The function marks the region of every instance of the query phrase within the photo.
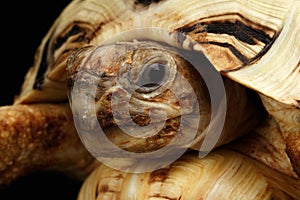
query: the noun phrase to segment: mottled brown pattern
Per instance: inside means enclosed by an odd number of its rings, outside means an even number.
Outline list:
[[[298,134],[298,137],[294,138],[286,138],[287,143],[287,147],[286,152],[289,157],[291,161],[291,163],[294,169],[298,176],[299,178],[300,176],[300,131]]]
[[[74,167],[85,168],[85,166],[91,162],[91,158],[85,150],[76,134],[69,111],[67,106],[63,105],[58,105],[43,104],[34,106],[22,105],[1,107],[0,112],[0,184],[1,185],[10,183],[20,176],[24,175],[32,171],[42,168],[62,169],[62,171],[71,169],[64,169],[66,165],[73,163]],[[80,160],[76,160],[76,156],[87,154],[86,155],[86,159]],[[71,144],[73,147],[69,148]]]
[[[163,182],[168,178],[170,171],[172,168],[170,167],[168,168],[164,168],[156,170],[152,172],[151,171],[150,177],[148,181],[149,184],[152,184],[156,182]]]

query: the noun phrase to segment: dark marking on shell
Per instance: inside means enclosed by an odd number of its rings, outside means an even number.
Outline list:
[[[251,29],[260,31],[265,34],[270,38],[273,37],[265,33],[270,32],[274,34],[272,35],[274,35],[276,31],[268,27],[261,24],[258,24],[243,16],[242,14],[238,13],[228,13],[226,14],[216,15],[210,16],[200,19],[201,20],[206,20],[217,17],[225,18],[229,16],[230,16],[234,17],[232,19],[218,20],[213,20],[209,23],[207,23],[208,24],[215,22],[223,22],[223,23],[227,22],[231,23],[235,23],[238,21],[240,22],[247,27],[250,27]],[[202,22],[204,23],[202,24],[206,24],[206,23]],[[252,27],[256,27],[256,29],[254,28]]]
[[[71,24],[71,26],[66,27],[66,28],[58,37],[53,40],[51,50],[53,52],[61,47],[70,37],[74,36],[74,37],[71,42],[73,43],[77,43],[84,42],[88,44],[91,38],[91,34],[88,34],[92,32],[93,32],[89,26],[91,26],[89,24],[82,22],[75,22]]]
[[[102,185],[99,190],[101,192],[106,193],[104,192],[109,192],[109,186],[105,184],[106,185]]]
[[[65,43],[68,38],[72,36],[81,33],[79,32],[84,32],[84,30],[77,25],[75,24],[68,33],[62,36],[57,37],[55,41],[53,43],[53,50],[55,50],[59,48]],[[82,38],[77,42],[81,42],[83,39],[82,35],[81,37],[78,38]],[[75,41],[76,43],[76,40]]]
[[[236,49],[233,45],[226,43],[213,42],[209,42],[208,44],[215,45],[227,48],[245,65],[247,65],[250,61],[250,59],[249,59]]]
[[[48,39],[43,50],[41,59],[38,71],[36,76],[35,81],[33,85],[33,89],[36,90],[41,90],[44,80],[44,75],[47,70],[48,66],[47,55],[49,44],[49,39]]]
[[[227,14],[211,16],[199,19],[175,30],[185,35],[188,35],[201,44],[209,44],[216,45],[227,48],[243,63],[243,66],[233,69],[233,71],[237,70],[244,66],[255,62],[259,59],[270,49],[274,42],[277,38],[281,31],[281,30],[276,31],[262,25],[254,22],[248,19],[242,15],[238,13],[227,13]],[[258,51],[256,55],[250,58],[249,58],[244,55],[232,44],[222,42],[222,40],[218,41],[212,41],[206,40],[206,33],[217,34],[226,34],[232,36],[238,40],[249,45],[259,45],[259,42],[264,44],[260,51]],[[224,71],[225,73],[230,71]]]
[[[179,31],[181,33],[188,33],[193,32],[193,31],[198,29],[199,26],[203,27],[202,23],[200,23],[202,22],[191,25],[189,24],[185,26],[178,29],[176,30]],[[196,31],[199,33],[200,33],[200,31]]]
[[[144,6],[148,6],[153,3],[157,3],[163,0],[135,0],[135,4],[143,4]]]
[[[251,59],[249,63],[249,64],[252,63],[256,62],[258,60],[266,54],[272,46],[279,35],[281,31],[279,31],[279,33],[274,35],[274,36],[269,43],[267,43],[264,47],[257,55],[252,58]]]
[[[121,193],[118,191],[114,190],[109,187],[109,185],[105,184],[106,185],[101,185],[101,186],[96,192],[96,196],[100,195],[98,194],[101,193]]]
[[[300,100],[296,100],[297,104],[294,106],[298,109],[300,109]]]
[[[55,58],[53,57],[56,50],[62,47],[66,43],[76,43],[79,47],[83,46],[87,46],[92,38],[95,37],[95,32],[101,29],[102,24],[99,25],[95,31],[90,24],[86,22],[80,22],[76,21],[69,26],[67,26],[56,38],[53,33],[49,38],[45,45],[43,49],[42,56],[39,66],[38,72],[36,78],[33,88],[35,90],[41,90],[45,78],[45,74],[47,70],[50,66],[55,67],[57,63],[55,62],[62,57]],[[65,49],[63,49],[61,56],[65,53],[75,49],[70,47],[66,44]]]
[[[298,69],[299,74],[300,72],[300,59],[296,66],[294,70],[297,70]],[[294,73],[296,71],[291,72]]]
[[[150,179],[148,181],[149,184],[156,182],[164,182],[168,177],[169,173],[171,169],[172,168],[162,168],[151,172],[150,177]]]
[[[271,39],[269,36],[262,31],[254,29],[250,26],[244,25],[241,21],[237,20],[236,22],[220,22],[220,21],[209,23],[211,24],[201,24],[205,26],[205,30],[202,30],[209,33],[224,34],[232,35],[233,36],[239,40],[248,44],[253,45],[257,44],[255,40],[253,39],[256,39],[266,44],[270,43]]]
[[[158,194],[153,195],[149,196],[153,198],[150,199],[155,198],[156,200],[156,198],[160,199],[171,200],[178,200],[177,198],[172,198]],[[179,200],[182,199],[181,198],[180,196]]]
[[[262,55],[265,55],[272,46],[278,36],[281,31],[279,33],[274,36],[269,44],[265,44],[267,45],[255,56],[253,58],[249,59],[249,63],[248,61],[247,65],[252,64],[256,62],[262,57],[264,56]],[[225,75],[230,72],[238,71],[239,70],[245,66],[246,66],[245,63],[244,65],[234,69],[225,70],[221,70],[220,73],[224,75]]]

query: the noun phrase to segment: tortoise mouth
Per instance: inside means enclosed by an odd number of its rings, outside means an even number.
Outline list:
[[[198,126],[207,127],[211,116],[210,112],[211,106],[207,88],[199,72],[175,50],[163,48],[157,44],[145,42],[140,43],[134,42],[127,42],[98,47],[92,47],[76,54],[68,63],[69,97],[71,106],[74,107],[76,116],[75,123],[77,129],[83,142],[96,155],[105,153],[106,145],[108,154],[114,149],[118,152],[117,148],[131,152],[150,152],[157,151],[153,154],[160,156],[165,153],[163,149],[169,149],[179,147],[184,150],[200,132]],[[200,108],[206,112],[200,119]],[[203,121],[208,122],[203,126]],[[112,142],[114,146],[108,144]],[[128,156],[133,155],[124,153]]]
[[[145,132],[140,131],[136,133],[136,128],[134,127],[123,125],[125,126],[112,126],[104,128],[104,131],[106,135],[111,141],[113,143],[124,150],[131,152],[140,153],[151,152],[159,149],[169,144],[171,140],[175,137],[176,134],[183,134],[179,131],[180,123],[180,116],[175,118],[169,119],[165,121],[164,125],[161,129],[157,131],[154,127],[160,123],[154,123],[150,125],[154,128],[148,132],[147,137],[143,137],[142,135],[145,135]],[[142,137],[135,137],[140,134]]]
[[[93,134],[100,135],[96,126],[100,126],[105,135],[114,145],[123,150],[136,153],[143,153],[152,152],[168,146],[178,147],[186,149],[187,145],[192,142],[197,132],[199,116],[199,102],[195,93],[191,92],[191,88],[187,89],[180,88],[182,92],[178,98],[171,90],[167,90],[151,98],[140,95],[137,95],[126,88],[113,84],[116,77],[105,77],[101,79],[93,74],[85,74],[85,78],[98,83],[92,89],[90,82],[82,82],[77,89],[72,90],[72,97],[70,103],[74,109],[73,114],[82,119],[75,119],[78,128],[83,130],[78,130],[79,134],[86,138],[90,137],[94,138]],[[188,123],[193,115],[196,123],[192,124]],[[106,152],[105,147],[101,147],[101,154]],[[111,147],[108,147],[107,151],[109,155]],[[110,82],[110,87],[103,87]]]
[[[131,94],[125,89],[118,87],[112,87],[105,92],[96,102],[97,112],[97,118],[101,126],[105,130],[111,130],[105,135],[109,138],[119,147],[129,151],[138,152],[145,152],[154,151],[172,143],[172,145],[186,146],[189,141],[184,144],[185,138],[195,138],[189,136],[189,131],[195,135],[198,131],[200,116],[199,109],[200,105],[196,95],[188,90],[183,90],[182,96],[179,98],[175,95],[173,91],[166,90],[157,96],[150,98],[146,98],[140,95]],[[207,110],[207,117],[210,118],[209,110]],[[182,139],[182,142],[177,141]]]
[[[164,121],[163,126],[161,126],[160,122],[157,122],[146,125],[148,128],[148,133],[143,132],[143,126],[136,125],[141,128],[139,129],[135,127],[129,126],[125,124],[120,126],[108,126],[103,129],[106,135],[112,143],[126,151],[137,153],[143,153],[152,152],[158,150],[167,146],[173,146],[173,148],[186,148],[190,146],[196,136],[192,134],[199,131],[198,124],[192,123],[197,117],[196,115],[192,115],[181,116],[170,118]],[[188,117],[192,120],[185,120],[186,116],[190,116]],[[155,127],[161,127],[159,130]],[[190,137],[191,134],[194,137]]]

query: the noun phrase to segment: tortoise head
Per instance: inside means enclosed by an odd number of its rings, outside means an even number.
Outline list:
[[[148,41],[140,42],[125,42],[97,47],[87,47],[74,52],[68,61],[68,89],[70,102],[75,112],[81,112],[76,114],[82,118],[87,117],[88,125],[90,127],[98,126],[98,121],[104,129],[112,130],[109,138],[114,138],[127,150],[138,152],[142,152],[155,150],[169,143],[177,134],[182,123],[189,124],[189,129],[197,131],[199,123],[199,106],[204,107],[201,111],[207,113],[207,119],[203,119],[203,123],[209,121],[210,116],[209,112],[210,104],[208,91],[199,73],[173,49],[159,45],[158,43]],[[187,136],[181,133],[180,139],[183,143],[184,139],[191,140]],[[125,132],[122,136],[115,137],[116,133]],[[91,118],[94,114],[97,118],[97,123]],[[133,136],[129,138],[126,134]],[[201,102],[197,100],[202,98]]]
[[[152,158],[164,158],[166,162],[181,154],[189,148],[199,149],[206,153],[215,147],[228,142],[250,130],[252,126],[258,122],[261,110],[257,109],[245,110],[255,105],[251,101],[247,101],[248,94],[245,88],[228,79],[222,77],[212,66],[203,54],[194,51],[177,48],[153,41],[139,41],[133,40],[113,43],[97,46],[89,46],[75,50],[70,56],[67,63],[67,81],[68,95],[74,118],[75,125],[83,142],[89,151],[98,158],[110,158],[123,156],[127,158],[135,156],[141,159],[145,153]],[[238,114],[231,111],[237,109],[245,112]],[[226,100],[230,100],[229,105]]]

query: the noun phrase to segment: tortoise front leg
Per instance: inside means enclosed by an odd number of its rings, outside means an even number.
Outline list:
[[[0,185],[5,185],[10,183],[19,177],[35,170],[44,169],[52,169],[62,171],[78,178],[82,178],[89,173],[98,162],[89,154],[81,143],[74,126],[71,112],[67,104],[58,105],[46,104],[34,104],[30,105],[16,105],[0,107]]]

